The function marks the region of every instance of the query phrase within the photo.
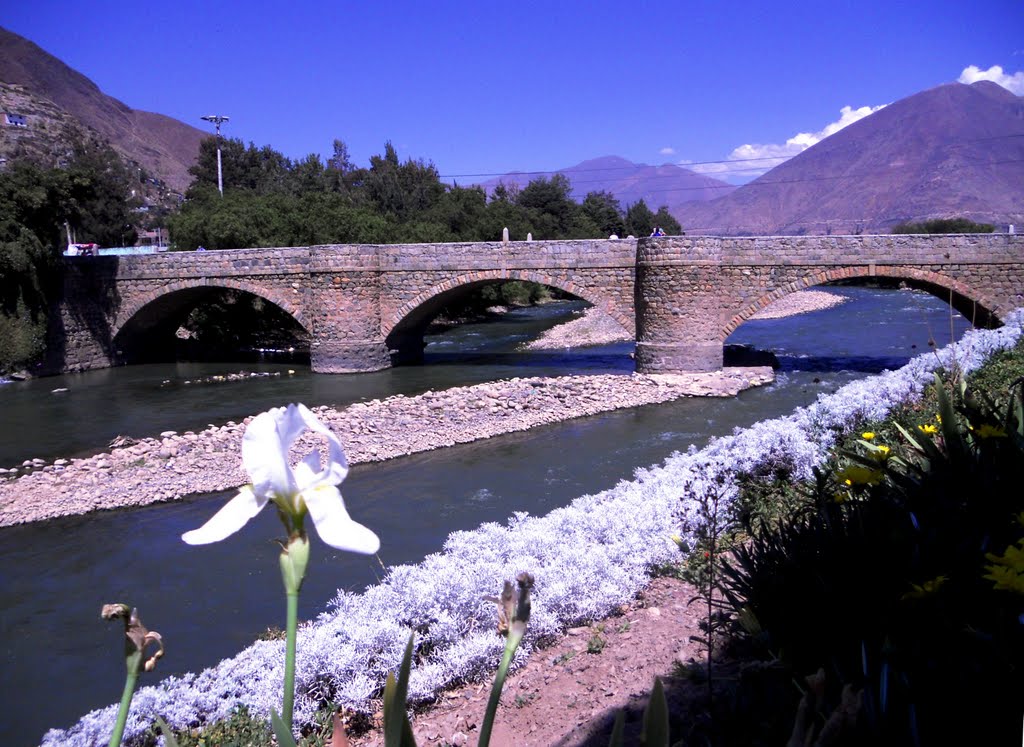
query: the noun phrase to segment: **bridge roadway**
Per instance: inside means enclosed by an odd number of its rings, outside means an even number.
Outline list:
[[[862,278],[894,278],[944,299],[979,326],[997,324],[1006,313],[1024,304],[1024,237],[1010,234],[767,237],[707,237],[394,245],[339,245],[151,254],[145,256],[65,258],[64,294],[51,320],[49,371],[79,371],[130,362],[142,346],[167,344],[189,310],[215,289],[231,288],[251,293],[281,308],[310,334],[313,371],[339,373],[378,370],[422,354],[424,330],[439,310],[477,286],[503,280],[530,280],[561,289],[602,309],[637,337],[636,367],[641,372],[704,371],[721,369],[724,339],[740,324],[768,304],[794,291],[832,281]]]

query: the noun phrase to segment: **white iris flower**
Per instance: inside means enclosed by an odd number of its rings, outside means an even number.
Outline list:
[[[338,549],[367,554],[377,553],[380,545],[378,537],[369,529],[351,519],[337,487],[348,474],[348,464],[339,439],[306,406],[290,404],[287,408],[275,408],[256,416],[247,427],[242,442],[242,462],[253,484],[247,485],[203,526],[182,535],[184,542],[194,545],[206,544],[222,540],[240,529],[270,501],[274,502],[290,533],[303,534],[303,520],[308,511],[323,542]],[[327,463],[321,468],[319,451],[315,449],[293,468],[289,462],[289,448],[307,429],[326,437],[329,453]]]

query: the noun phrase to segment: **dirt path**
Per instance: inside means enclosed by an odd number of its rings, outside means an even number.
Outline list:
[[[692,586],[673,578],[657,577],[633,602],[620,608],[619,613],[588,626],[571,630],[548,648],[532,653],[527,664],[507,679],[490,741],[493,747],[593,747],[606,746],[617,711],[626,710],[627,744],[638,744],[642,712],[656,677],[672,677],[678,664],[702,660],[702,649],[689,638],[698,634],[699,604],[688,605],[696,592]],[[440,693],[435,704],[415,715],[412,726],[419,746],[476,745],[491,686],[491,679]],[[672,699],[700,699],[700,686],[675,679]],[[383,737],[378,727],[351,740],[356,747],[383,747]]]

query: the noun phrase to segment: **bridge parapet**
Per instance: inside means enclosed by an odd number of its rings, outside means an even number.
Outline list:
[[[169,252],[121,257],[117,258],[117,275],[119,280],[128,281],[138,279],[172,279],[202,277],[236,277],[242,275],[285,275],[306,274],[309,270],[311,252],[309,247],[298,247],[187,252]]]

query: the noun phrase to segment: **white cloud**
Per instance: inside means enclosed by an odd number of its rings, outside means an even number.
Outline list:
[[[1024,95],[1024,71],[1017,72],[1012,75],[1007,75],[1001,66],[995,65],[986,70],[982,70],[976,66],[970,65],[962,71],[958,81],[966,84],[970,84],[980,81],[990,81],[998,84],[1018,96]]]
[[[874,106],[863,106],[855,109],[850,106],[844,106],[840,111],[840,118],[826,125],[818,132],[801,132],[788,139],[784,144],[743,144],[734,149],[723,162],[691,165],[691,169],[700,173],[713,174],[722,174],[742,178],[756,177],[798,154],[827,137],[883,108],[885,105]],[[687,161],[680,161],[680,165],[687,165]]]
[[[660,149],[659,152],[662,155],[672,155],[676,153],[675,148],[667,146]]]

